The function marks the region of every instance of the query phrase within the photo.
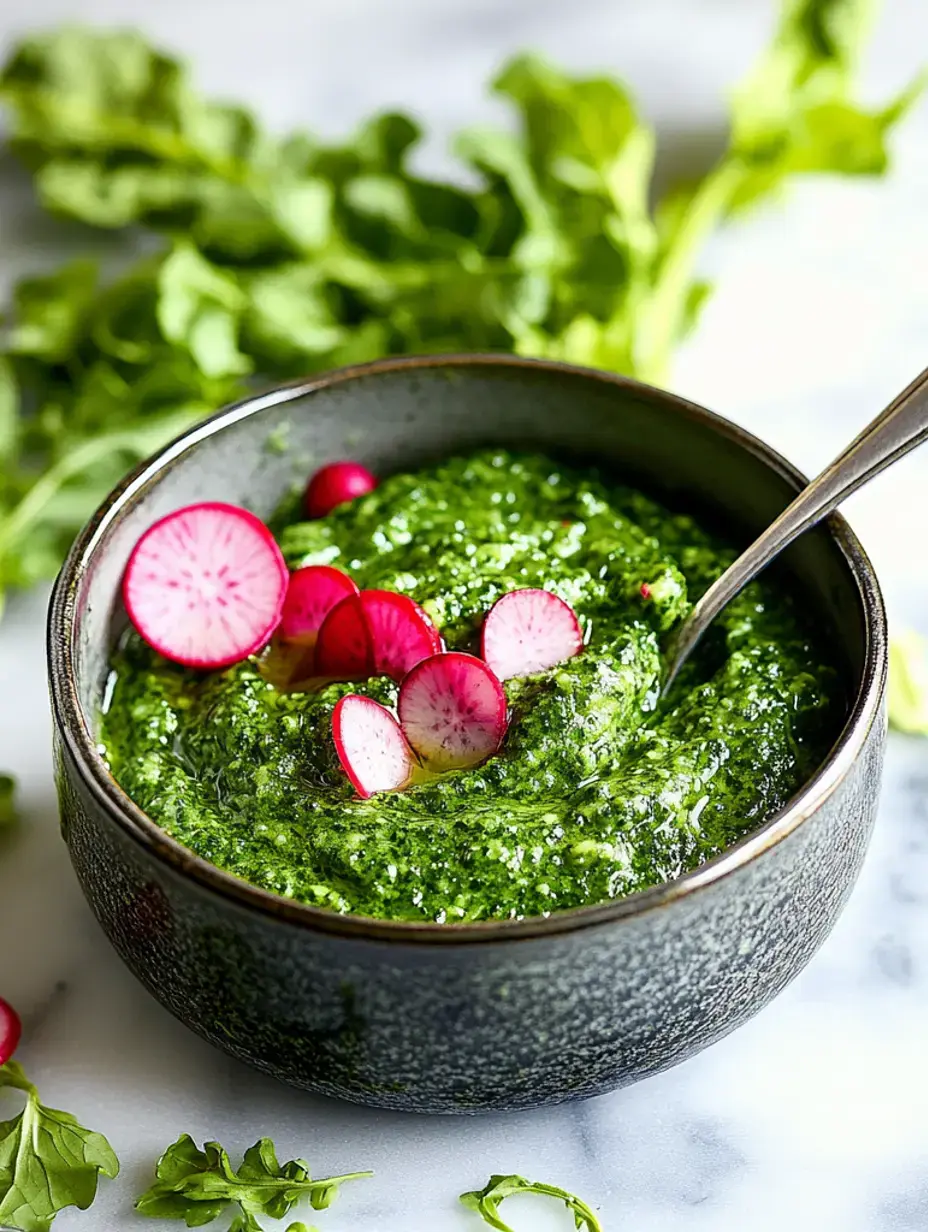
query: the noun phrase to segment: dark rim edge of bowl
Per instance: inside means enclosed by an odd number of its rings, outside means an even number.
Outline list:
[[[868,557],[844,518],[834,513],[827,522],[853,576],[864,613],[865,654],[860,685],[841,733],[818,771],[780,811],[737,843],[681,877],[614,900],[520,920],[492,920],[452,924],[384,920],[358,915],[343,915],[291,900],[253,885],[203,859],[178,842],[132,801],[109,773],[84,719],[73,673],[73,644],[77,590],[100,538],[112,523],[171,463],[196,444],[230,424],[320,390],[367,376],[406,370],[458,367],[532,369],[568,374],[630,390],[645,390],[648,398],[671,403],[676,413],[705,423],[757,457],[798,488],[809,481],[771,446],[718,414],[671,393],[616,374],[563,363],[504,355],[473,353],[389,358],[343,368],[262,391],[214,413],[135,468],[107,497],[76,539],[54,585],[48,613],[47,650],[51,703],[56,725],[86,785],[106,812],[127,834],[179,873],[243,907],[317,931],[362,939],[416,944],[465,944],[523,940],[568,933],[633,917],[671,904],[738,872],[788,836],[820,807],[846,777],[879,714],[887,673],[886,616],[881,592]]]

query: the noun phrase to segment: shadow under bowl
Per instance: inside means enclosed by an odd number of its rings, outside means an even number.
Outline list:
[[[848,698],[847,722],[824,764],[787,806],[736,846],[677,880],[617,901],[542,918],[457,925],[380,921],[337,915],[269,894],[209,864],[176,842],[120,790],[96,750],[95,732],[113,639],[124,621],[119,596],[120,579],[132,545],[153,520],[186,503],[214,499],[242,503],[266,517],[293,483],[324,462],[350,456],[382,474],[493,443],[600,463],[672,505],[700,510],[745,544],[786,505],[806,480],[774,451],[736,426],[680,398],[608,374],[506,357],[460,356],[382,361],[274,390],[219,413],[142,466],[111,495],[78,538],[57,582],[49,615],[49,658],[62,828],[82,889],[109,939],[146,988],[192,1029],[238,1058],[299,1087],[372,1105],[434,1114],[525,1108],[606,1092],[677,1063],[726,1034],[760,1009],[799,972],[831,929],[857,877],[875,816],[885,733],[886,626],[881,597],[871,566],[845,521],[837,515],[793,545],[778,567],[785,584],[799,587],[842,667]],[[283,434],[290,447],[283,454],[268,446]]]

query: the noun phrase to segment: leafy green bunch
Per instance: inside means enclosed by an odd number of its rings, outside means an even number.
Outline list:
[[[385,355],[453,350],[499,350],[575,361],[662,382],[674,346],[692,324],[710,288],[694,275],[704,240],[723,218],[766,199],[795,173],[880,174],[887,166],[886,135],[917,93],[917,84],[884,107],[869,111],[852,101],[853,74],[867,27],[868,0],[786,0],[772,44],[733,97],[729,147],[708,175],[652,201],[653,135],[620,82],[604,77],[574,78],[529,55],[506,64],[492,87],[513,106],[514,131],[469,130],[455,138],[461,184],[425,178],[409,166],[421,129],[404,114],[374,116],[343,144],[328,145],[302,134],[272,138],[245,109],[201,98],[182,65],[133,33],[103,34],[73,27],[25,39],[0,72],[0,102],[7,108],[12,146],[31,171],[39,201],[51,212],[101,228],[137,228],[156,243],[114,282],[85,259],[15,287],[0,352],[0,592],[53,575],[78,526],[127,468],[216,407],[242,395],[255,378],[267,381]]]

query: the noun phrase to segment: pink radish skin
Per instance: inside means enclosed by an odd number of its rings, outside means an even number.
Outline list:
[[[20,1041],[22,1030],[20,1018],[14,1009],[4,1000],[0,997],[0,1065],[3,1065],[12,1058]]]
[[[305,510],[311,519],[326,517],[338,505],[351,501],[372,491],[377,487],[377,480],[371,472],[357,462],[342,461],[325,465],[313,475],[308,483],[304,498]]]
[[[256,516],[239,507],[214,501],[181,508],[158,521],[140,538],[131,555],[123,579],[123,599],[131,621],[144,640],[166,658],[196,669],[217,669],[242,661],[265,645],[280,620],[289,575],[283,556],[268,528]]]
[[[368,590],[361,592],[360,598],[371,636],[374,674],[391,676],[398,684],[418,662],[439,652],[442,648],[441,637],[422,608],[407,596],[384,590]]]
[[[500,680],[486,664],[473,656],[456,651],[434,655],[416,665],[402,681],[398,698],[398,712],[403,733],[415,753],[421,758],[427,769],[439,771],[476,766],[498,751],[507,729],[507,702]]]
[[[373,651],[370,632],[361,601],[361,594],[342,599],[327,615],[320,628],[316,645],[316,667],[321,675],[344,681],[365,679],[373,674]]]
[[[401,789],[409,783],[416,767],[416,761],[398,722],[389,710],[371,698],[350,694],[339,700],[335,707],[332,720],[334,741],[341,764],[361,798],[366,799],[376,793]]]
[[[290,575],[279,627],[277,631],[284,640],[307,646],[314,644],[325,617],[342,599],[359,593],[358,587],[346,573],[332,566],[315,565],[301,568]]]
[[[388,675],[399,683],[415,664],[439,651],[442,645],[441,637],[423,610],[408,596],[382,590],[366,590],[336,606],[323,623],[317,644],[317,670],[322,675],[344,680],[360,679],[372,675]]]
[[[583,633],[576,615],[570,606],[548,590],[527,588],[514,591],[503,596],[493,605],[484,622],[482,633],[482,656],[500,680],[533,675],[550,669],[576,655],[583,649]]]

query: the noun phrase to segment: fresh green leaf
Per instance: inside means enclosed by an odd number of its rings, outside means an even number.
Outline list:
[[[334,193],[330,185],[320,178],[291,178],[285,177],[271,184],[268,191],[269,212],[281,231],[302,254],[320,251],[331,237]]]
[[[61,363],[72,355],[86,327],[87,312],[96,288],[97,272],[94,262],[78,260],[65,266],[57,274],[23,280],[15,289],[12,321],[6,346],[12,355],[29,356],[50,363]]]
[[[889,652],[888,717],[890,726],[899,731],[917,735],[928,736],[928,641],[915,631],[906,629],[899,632],[890,641]]]
[[[311,1179],[305,1162],[297,1159],[281,1166],[272,1142],[265,1137],[247,1150],[237,1172],[233,1169],[228,1154],[218,1143],[208,1142],[201,1151],[185,1133],[163,1155],[156,1168],[156,1182],[137,1200],[136,1209],[142,1214],[153,1217],[184,1220],[189,1228],[212,1223],[229,1205],[238,1204],[240,1209],[229,1232],[260,1232],[258,1214],[282,1219],[301,1199],[308,1199],[314,1210],[324,1209],[334,1200],[342,1183],[372,1175],[365,1172],[318,1180]]]
[[[47,1232],[58,1213],[70,1205],[86,1211],[96,1196],[99,1174],[115,1179],[119,1169],[118,1160],[104,1137],[81,1126],[71,1114],[46,1107],[39,1102],[38,1093],[17,1063],[11,1061],[0,1068],[0,1086],[25,1093],[25,1107],[20,1114],[0,1125],[0,1225],[25,1232]]]
[[[551,1197],[564,1203],[573,1216],[576,1229],[585,1229],[589,1232],[602,1232],[602,1226],[594,1212],[585,1202],[563,1189],[542,1183],[528,1181],[518,1175],[493,1175],[483,1189],[462,1194],[460,1199],[463,1205],[481,1215],[485,1223],[499,1232],[512,1232],[511,1226],[504,1222],[499,1213],[500,1203],[514,1195],[533,1194]]]
[[[18,385],[13,365],[10,359],[0,355],[0,465],[4,464],[16,451],[20,427],[18,419],[18,402],[19,398]]]
[[[243,314],[244,344],[262,369],[286,372],[306,371],[315,364],[319,356],[325,355],[345,340],[348,332],[338,324],[328,299],[325,284],[312,266],[301,262],[264,271],[247,280],[247,306]]]
[[[16,805],[16,781],[10,774],[0,773],[0,831],[13,827],[18,821],[18,813]]]
[[[263,1232],[262,1226],[251,1213],[241,1212],[234,1217],[228,1232]]]
[[[234,278],[213,266],[192,247],[180,242],[161,266],[158,277],[158,322],[164,336],[168,341],[187,349],[205,376],[218,377],[243,374],[251,369],[251,360],[238,349],[237,338],[241,317],[247,304],[246,297]]]

